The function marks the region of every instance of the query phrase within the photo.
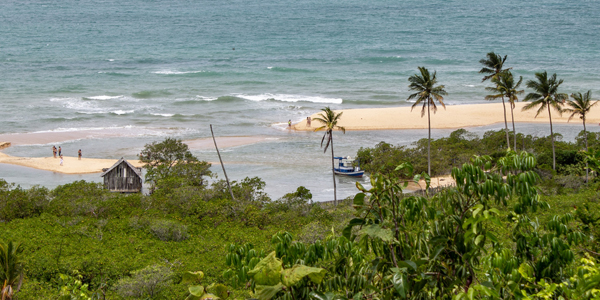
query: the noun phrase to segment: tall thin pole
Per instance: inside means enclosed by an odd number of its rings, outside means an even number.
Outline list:
[[[235,201],[234,197],[227,174],[226,173],[224,165],[222,161],[214,135],[213,131],[212,124],[210,124],[211,133],[216,150],[225,176],[229,191],[233,200]]]
[[[333,184],[334,186],[334,205],[337,206],[337,193],[335,176],[334,157],[333,143],[332,134],[332,130],[329,135],[329,137],[331,144],[332,165]],[[339,168],[339,165],[338,166]]]

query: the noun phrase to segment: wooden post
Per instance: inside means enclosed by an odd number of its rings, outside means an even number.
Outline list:
[[[221,158],[217,145],[214,135],[212,127],[212,124],[210,124],[211,133],[216,150],[225,176],[228,187],[229,190],[233,201],[235,201],[233,193],[231,189],[230,183],[227,176],[224,165]]]

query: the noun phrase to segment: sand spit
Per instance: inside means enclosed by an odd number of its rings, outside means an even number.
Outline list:
[[[18,157],[10,156],[0,152],[0,163],[12,164],[44,170],[67,174],[76,174],[101,173],[103,168],[108,168],[118,161],[117,159],[107,159],[87,158],[83,158],[80,160],[76,157],[63,156],[63,166],[60,165],[60,158],[48,157],[38,157],[34,158],[26,157]],[[131,160],[128,162],[137,167],[141,167],[144,165],[138,160]]]
[[[421,117],[421,106],[411,111],[411,107],[392,107],[386,108],[352,109],[340,110],[344,113],[337,124],[349,130],[379,130],[402,129],[428,129],[427,116]],[[431,127],[438,129],[450,129],[483,126],[504,122],[504,117],[502,103],[490,103],[488,104],[447,105],[445,110],[439,106],[436,114],[431,113]],[[536,109],[525,111],[520,110],[528,103],[518,102],[514,110],[515,122],[524,123],[549,123],[549,117],[546,109],[539,116],[535,118]],[[296,130],[305,131],[313,130],[319,126],[319,122],[313,121],[312,126],[308,127],[305,119],[292,127]],[[600,123],[600,109],[594,109],[587,117],[587,123],[592,125]],[[552,109],[552,123],[567,123],[569,114],[565,113],[561,116]],[[581,125],[581,120],[575,116],[569,123]],[[507,104],[507,119],[510,128],[510,109]],[[317,117],[318,113],[311,115],[312,120]]]

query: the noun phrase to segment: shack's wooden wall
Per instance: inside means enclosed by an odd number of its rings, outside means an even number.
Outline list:
[[[134,170],[129,167],[124,161],[104,176],[104,186],[111,191],[118,192],[140,192],[142,188],[142,181],[140,177],[136,174]]]

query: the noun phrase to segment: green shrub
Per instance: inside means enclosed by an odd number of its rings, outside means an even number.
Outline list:
[[[136,271],[132,272],[132,276],[128,278],[124,278],[118,281],[114,288],[120,296],[124,298],[145,299],[158,299],[162,292],[169,286],[173,284],[172,280],[174,273],[169,267],[162,265],[152,265]]]
[[[304,226],[298,236],[298,240],[304,243],[308,243],[310,244],[314,243],[318,240],[324,240],[327,235],[331,233],[331,227],[327,225],[320,221],[314,221]]]
[[[14,185],[8,184],[3,179],[0,183],[0,220],[9,221],[20,218],[25,218],[38,216],[46,209],[49,204],[49,190],[44,187],[35,186],[27,190],[22,189],[20,186],[14,187]]]
[[[181,224],[174,221],[168,220],[152,220],[149,224],[149,230],[154,236],[162,241],[173,241],[177,242],[185,240],[189,238],[187,231],[187,226]]]
[[[86,215],[97,216],[98,214],[97,210],[101,202],[110,197],[117,197],[120,195],[113,195],[108,191],[104,189],[102,184],[98,183],[88,182],[82,180],[59,186],[52,191],[51,194],[52,199],[48,207],[48,212],[57,216],[67,216]]]

